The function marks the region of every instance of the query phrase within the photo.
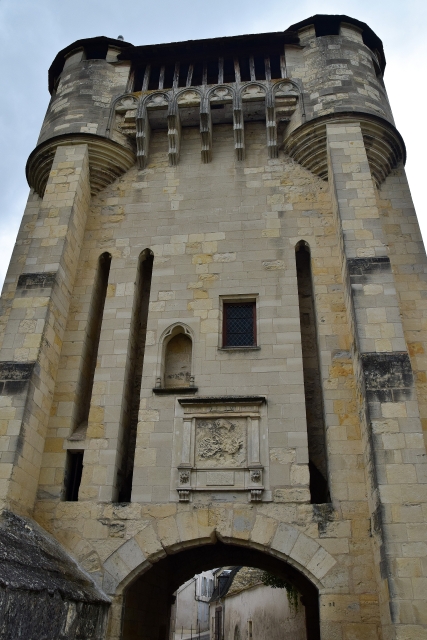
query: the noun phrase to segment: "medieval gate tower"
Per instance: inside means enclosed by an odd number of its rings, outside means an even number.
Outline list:
[[[49,71],[50,102],[38,142],[27,163],[27,176],[31,190],[3,291],[0,342],[0,462],[1,518],[0,637],[5,639],[167,640],[171,593],[194,573],[225,564],[256,566],[286,578],[301,594],[306,614],[306,640],[425,640],[427,636],[427,467],[422,425],[427,430],[427,261],[404,170],[405,145],[394,124],[383,82],[385,60],[381,41],[367,25],[349,17],[317,15],[282,32],[147,46],[101,37],[77,41],[58,54]]]

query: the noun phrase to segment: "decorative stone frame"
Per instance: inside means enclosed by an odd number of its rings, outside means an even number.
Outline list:
[[[193,492],[221,491],[248,492],[248,501],[257,502],[265,499],[265,471],[261,449],[261,433],[262,407],[266,402],[265,396],[228,396],[224,397],[202,397],[177,399],[183,413],[179,420],[180,426],[180,448],[175,478],[175,489],[177,490],[180,502],[190,502]],[[233,459],[233,453],[226,452],[228,459],[215,459],[201,460],[199,434],[211,422],[227,423],[233,428],[239,429],[245,454],[241,460]],[[224,451],[217,439],[216,443],[220,457],[224,458]],[[234,417],[235,423],[231,422]]]
[[[156,374],[156,382],[152,392],[158,394],[177,394],[193,393],[197,392],[197,388],[194,384],[194,335],[191,329],[185,323],[176,322],[168,327],[162,334],[159,343],[158,364]],[[191,340],[192,347],[191,360],[191,373],[189,386],[173,387],[166,387],[164,378],[165,372],[165,361],[167,345],[172,339],[181,333]]]

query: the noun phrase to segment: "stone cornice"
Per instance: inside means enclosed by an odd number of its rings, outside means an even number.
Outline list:
[[[37,146],[30,155],[26,167],[26,174],[29,185],[42,197],[46,186],[55,153],[58,146],[87,144],[89,153],[91,193],[95,195],[127,171],[135,164],[136,158],[134,153],[130,150],[109,139],[94,135],[74,133],[76,134],[57,136]]]
[[[344,112],[309,121],[294,130],[284,141],[283,150],[297,162],[310,171],[324,180],[328,179],[328,167],[326,137],[326,124],[338,123],[349,124],[354,121],[360,124],[372,175],[378,187],[400,161],[406,162],[406,151],[404,141],[395,127],[384,119],[362,113]]]

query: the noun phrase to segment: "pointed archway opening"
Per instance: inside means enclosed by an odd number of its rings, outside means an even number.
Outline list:
[[[317,587],[303,574],[291,565],[267,552],[247,546],[224,543],[218,540],[216,543],[189,548],[167,556],[156,563],[149,569],[135,578],[125,589],[122,619],[122,631],[121,640],[171,640],[173,634],[170,626],[171,610],[175,602],[175,593],[180,586],[197,574],[217,567],[232,566],[252,567],[266,572],[291,584],[298,593],[305,612],[305,640],[320,640],[319,611],[319,596]]]

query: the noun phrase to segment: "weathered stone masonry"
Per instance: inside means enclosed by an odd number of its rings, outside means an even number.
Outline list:
[[[0,575],[1,637],[114,640],[166,640],[172,591],[197,571],[227,564],[255,566],[286,578],[303,594],[307,640],[418,640],[427,638],[426,444],[427,391],[427,262],[404,171],[405,147],[394,124],[383,81],[385,60],[381,41],[366,24],[345,16],[315,16],[283,32],[141,47],[103,37],[77,41],[58,54],[49,71],[50,103],[37,145],[26,164],[30,195],[3,290],[0,327],[0,552],[5,560]],[[242,316],[232,327],[243,336],[241,346],[227,347],[227,304],[240,304]]]

